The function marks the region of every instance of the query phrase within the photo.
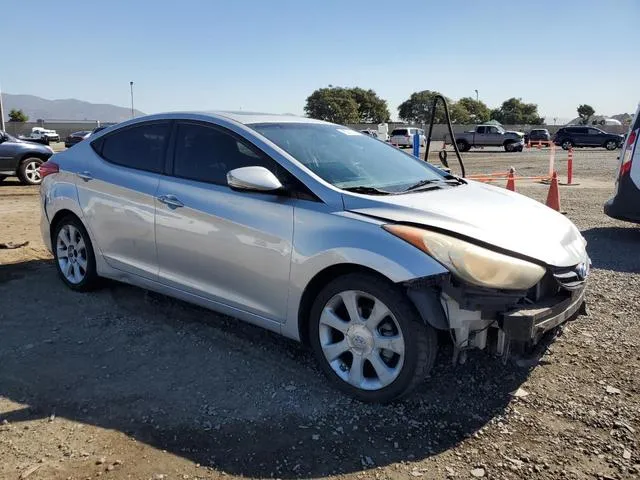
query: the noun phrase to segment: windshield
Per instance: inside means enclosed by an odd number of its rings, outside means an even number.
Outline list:
[[[411,156],[384,142],[345,127],[327,124],[270,123],[250,125],[252,128],[273,142],[326,181],[339,188],[369,187],[389,192],[401,192],[421,181],[445,181],[445,173],[423,161]]]

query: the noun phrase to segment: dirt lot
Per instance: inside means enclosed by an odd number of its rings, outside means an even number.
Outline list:
[[[26,248],[0,251],[0,479],[63,479],[181,479],[234,477],[431,478],[637,478],[640,474],[640,296],[640,228],[604,217],[601,204],[612,194],[617,151],[576,151],[575,179],[581,185],[561,188],[562,207],[587,237],[594,266],[588,295],[589,315],[569,324],[538,361],[505,364],[483,352],[472,353],[465,365],[451,366],[451,347],[443,346],[432,378],[407,400],[390,406],[367,406],[343,397],[328,387],[308,351],[292,342],[240,322],[138,289],[113,283],[93,294],[76,294],[64,288],[39,237],[38,190],[6,180],[0,187],[0,242],[30,242]],[[512,164],[521,175],[542,175],[548,167],[545,150],[517,154],[483,151],[465,153],[469,173],[502,171]],[[547,185],[517,183],[517,190],[541,201],[546,197]],[[566,153],[558,152],[558,168],[564,177]]]

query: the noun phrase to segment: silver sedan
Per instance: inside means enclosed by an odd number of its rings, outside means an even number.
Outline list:
[[[172,113],[137,118],[107,130],[53,157],[42,166],[42,234],[54,257],[62,281],[73,290],[84,291],[97,287],[101,278],[110,278],[149,289],[228,314],[310,345],[326,376],[343,391],[364,401],[387,402],[407,394],[423,380],[435,361],[439,329],[453,338],[455,359],[461,358],[469,348],[487,348],[505,355],[515,345],[534,345],[542,334],[582,312],[585,285],[590,263],[582,236],[570,220],[541,204],[512,192],[458,178],[378,140],[345,127],[315,120],[288,116],[222,113]]]

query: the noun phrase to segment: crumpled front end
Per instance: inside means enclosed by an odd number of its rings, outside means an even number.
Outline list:
[[[526,291],[498,290],[468,285],[451,276],[441,276],[436,279],[414,281],[407,284],[408,293],[425,320],[437,328],[450,331],[454,344],[454,359],[460,358],[460,354],[471,348],[487,349],[499,355],[505,355],[514,350],[514,346],[531,347],[537,344],[545,333],[581,315],[586,313],[585,293],[591,262],[585,252],[583,261],[572,267],[548,267],[546,274],[538,283]],[[434,303],[428,301],[435,298],[439,300],[441,311],[434,312],[431,306],[425,312],[425,307]]]

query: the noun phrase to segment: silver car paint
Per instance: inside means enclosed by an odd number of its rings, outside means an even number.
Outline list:
[[[274,194],[237,192],[226,186],[215,185],[177,178],[162,177],[157,195],[174,195],[184,206],[177,209],[158,202],[156,210],[156,239],[160,282],[237,308],[243,308],[253,313],[279,321],[285,318],[286,312],[293,237],[293,213],[296,200]]]
[[[560,228],[545,245],[549,247],[555,240],[584,254],[582,239],[570,222],[549,209],[517,194],[497,189],[491,197],[474,184],[437,191],[375,198],[343,191],[326,182],[277,146],[243,123],[294,122],[323,122],[295,117],[231,114],[174,113],[149,116],[124,122],[120,127],[155,119],[180,119],[205,121],[226,127],[255,144],[293,174],[315,193],[322,202],[275,198],[271,195],[232,191],[226,187],[201,184],[195,189],[189,182],[166,177],[150,174],[108,164],[97,156],[86,141],[53,158],[60,159],[63,172],[43,181],[45,217],[50,220],[61,208],[73,211],[86,225],[95,248],[97,267],[100,275],[147,288],[234,316],[294,338],[299,339],[298,313],[304,289],[317,274],[332,266],[346,263],[360,265],[380,272],[396,283],[446,272],[440,264],[414,247],[381,229],[385,219],[436,226],[481,240],[553,265],[577,264],[576,254],[555,247],[555,254],[548,256],[537,246],[552,229]],[[546,233],[534,235],[531,229],[511,229],[510,216],[501,213],[506,203],[510,212],[526,210],[535,216],[535,226],[547,225]],[[177,194],[186,207],[172,210],[155,200],[162,193]],[[69,193],[69,180],[77,186],[78,205],[74,205]],[[66,179],[64,198],[57,198],[59,178]],[[94,179],[86,182],[73,173],[90,172]],[[270,226],[261,218],[264,209],[276,222]],[[160,244],[156,241],[153,224],[161,225]],[[48,221],[43,221],[43,235],[47,240],[50,235]],[[214,195],[222,200],[219,205],[207,199]],[[219,268],[226,269],[209,277],[207,273]],[[179,263],[187,258],[189,268],[182,268]],[[96,133],[96,138],[115,130]],[[188,258],[195,253],[200,262]],[[157,244],[160,257],[154,260]],[[184,278],[191,272],[196,278]]]
[[[156,280],[158,271],[154,234],[155,198],[160,178],[158,174],[131,169],[109,163],[101,159],[90,147],[81,149],[85,162],[79,173],[88,172],[93,178],[87,182],[79,177],[76,181],[79,202],[82,209],[84,222],[97,234],[98,245],[107,263],[113,267],[122,271],[139,275]],[[88,145],[79,144],[74,147],[87,147]]]
[[[585,260],[585,241],[574,224],[563,215],[528,197],[497,187],[471,181],[466,185],[452,188],[398,196],[372,197],[345,195],[345,209],[398,222],[406,222],[439,228],[544,262],[548,265],[561,267],[574,266]]]

